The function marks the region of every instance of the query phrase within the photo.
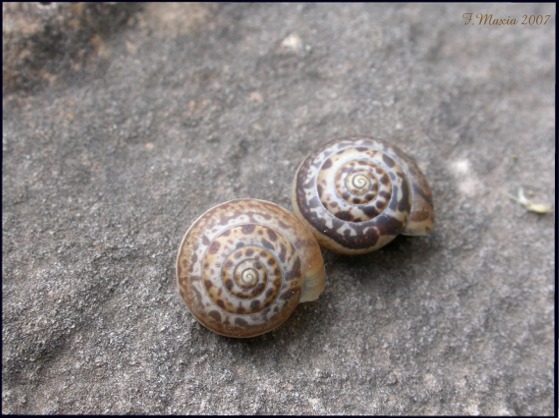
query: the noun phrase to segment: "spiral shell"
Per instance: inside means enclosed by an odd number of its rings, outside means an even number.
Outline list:
[[[272,330],[280,325],[292,314],[298,303],[317,299],[325,288],[325,272],[320,248],[312,234],[292,213],[274,203],[253,199],[236,199],[217,205],[201,215],[187,231],[180,246],[177,261],[177,278],[180,293],[192,313],[201,324],[221,335],[241,338],[257,336]]]
[[[373,138],[359,136],[333,140],[306,157],[298,169],[293,184],[292,198],[296,215],[308,224],[320,245],[333,251],[344,254],[361,254],[377,250],[391,241],[399,234],[412,235],[425,235],[434,229],[434,208],[429,185],[415,162],[400,149]]]

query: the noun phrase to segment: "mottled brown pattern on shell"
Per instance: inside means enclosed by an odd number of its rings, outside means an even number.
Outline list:
[[[293,182],[293,203],[295,211],[299,218],[308,223],[321,246],[343,254],[359,254],[377,250],[392,240],[400,233],[410,235],[424,235],[434,228],[434,209],[430,190],[426,180],[414,161],[397,147],[369,137],[348,137],[331,141],[307,157],[300,166]],[[353,170],[365,174],[373,181],[357,193],[346,189],[348,182],[341,181],[342,177]],[[337,180],[328,182],[329,177]]]
[[[219,205],[209,210],[197,219],[185,234],[177,258],[177,278],[180,293],[193,315],[206,327],[219,334],[235,337],[251,337],[273,330],[289,317],[299,302],[313,300],[324,290],[325,274],[320,248],[311,233],[293,214],[273,203],[254,199],[237,199]]]

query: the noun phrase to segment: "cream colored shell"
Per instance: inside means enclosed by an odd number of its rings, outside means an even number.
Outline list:
[[[272,330],[279,326],[292,314],[298,303],[317,299],[325,288],[325,273],[320,247],[311,233],[293,214],[280,206],[267,201],[252,199],[236,199],[215,206],[198,218],[185,234],[177,258],[177,276],[179,291],[189,309],[199,322],[211,330],[222,335],[241,338],[257,336]]]
[[[292,196],[294,211],[300,219],[308,224],[321,246],[342,254],[360,254],[375,251],[392,241],[398,234],[413,235],[425,235],[434,229],[435,213],[429,185],[415,162],[397,147],[373,138],[360,136],[336,139],[307,156],[298,169],[293,183]]]

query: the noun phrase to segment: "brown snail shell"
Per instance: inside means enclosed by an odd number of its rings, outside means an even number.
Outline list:
[[[298,168],[293,184],[292,197],[295,214],[308,224],[320,245],[333,251],[347,255],[368,253],[379,249],[394,239],[398,234],[411,235],[425,235],[434,229],[435,213],[430,188],[424,176],[414,161],[397,147],[371,137],[358,136],[337,139],[329,142],[307,156]]]
[[[180,246],[177,259],[177,276],[179,291],[191,312],[202,325],[221,335],[240,338],[253,337],[270,331],[278,327],[292,314],[298,303],[316,300],[325,288],[325,272],[320,248],[312,234],[292,213],[274,203],[255,199],[236,199],[215,206],[200,216],[187,231]]]

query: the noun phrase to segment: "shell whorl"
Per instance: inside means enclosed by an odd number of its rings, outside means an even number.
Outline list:
[[[235,337],[251,337],[273,330],[289,317],[298,303],[316,299],[325,287],[325,274],[321,252],[316,240],[303,224],[290,212],[273,203],[254,199],[236,199],[213,207],[197,219],[187,232],[180,247],[177,262],[177,278],[180,292],[190,310],[200,323],[218,334]]]
[[[434,227],[434,212],[430,189],[423,175],[413,160],[396,147],[370,137],[348,137],[331,141],[305,159],[297,171],[293,184],[293,206],[298,217],[309,225],[320,244],[324,247],[343,254],[359,254],[377,250],[391,241],[400,233],[410,235],[424,235]]]

